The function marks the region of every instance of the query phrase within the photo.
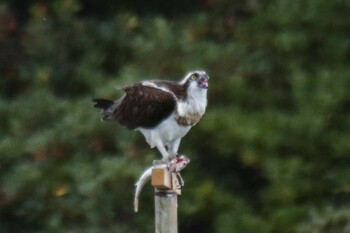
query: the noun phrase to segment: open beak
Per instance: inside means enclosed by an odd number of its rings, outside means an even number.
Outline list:
[[[208,89],[208,77],[206,75],[202,75],[198,80],[198,85],[199,87],[204,89]]]

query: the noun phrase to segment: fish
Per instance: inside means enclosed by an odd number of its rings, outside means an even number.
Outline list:
[[[137,213],[139,209],[139,200],[140,194],[145,184],[151,179],[152,173],[152,169],[156,167],[158,168],[165,167],[172,173],[176,173],[178,178],[180,182],[181,187],[176,187],[180,189],[183,185],[184,187],[184,182],[179,172],[186,167],[186,166],[190,161],[190,159],[185,156],[181,155],[173,159],[169,164],[169,165],[164,164],[151,166],[144,171],[138,180],[135,185],[134,204],[134,212]]]

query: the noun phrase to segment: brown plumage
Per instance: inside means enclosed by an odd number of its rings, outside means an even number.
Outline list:
[[[156,80],[151,82],[157,86],[155,87],[139,82],[133,85],[116,88],[125,91],[124,97],[114,102],[102,99],[95,99],[92,101],[96,102],[95,107],[105,109],[103,120],[109,120],[114,119],[118,121],[121,125],[125,126],[129,129],[134,129],[139,127],[148,128],[154,127],[161,121],[169,116],[176,108],[177,100],[184,100],[187,96],[188,81],[183,85],[179,85],[179,82],[171,81]],[[182,117],[179,124],[184,125],[188,125]],[[163,88],[169,91],[165,91],[160,88]]]
[[[155,127],[159,122],[169,116],[174,110],[176,106],[176,100],[172,94],[156,88],[155,87],[145,86],[141,83],[137,83],[137,84],[130,86],[122,88],[125,92],[125,94],[112,108],[113,113],[114,117],[121,125],[125,126],[130,129],[133,129],[138,127],[149,128]]]
[[[126,93],[120,99],[113,101],[102,99],[94,99],[95,104],[94,107],[102,109],[102,120],[115,120],[129,129],[134,129],[139,131],[144,135],[147,142],[152,148],[156,146],[163,155],[163,162],[177,154],[181,138],[187,134],[191,127],[198,123],[205,111],[207,101],[208,75],[203,71],[194,71],[188,73],[183,80],[178,82],[172,81],[154,80],[139,82],[132,85],[118,88]]]

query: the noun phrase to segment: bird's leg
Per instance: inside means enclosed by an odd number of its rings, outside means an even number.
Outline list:
[[[160,142],[156,144],[156,146],[159,151],[162,155],[162,160],[155,160],[153,163],[153,165],[166,164],[168,164],[170,161],[170,155],[165,148],[165,146]]]
[[[168,154],[171,156],[171,160],[172,159],[176,157],[179,156],[177,152],[181,141],[181,138],[174,140],[169,143],[168,146],[167,150]]]

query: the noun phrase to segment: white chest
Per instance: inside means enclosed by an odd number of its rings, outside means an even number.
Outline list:
[[[196,114],[203,115],[205,111],[207,104],[207,89],[191,90],[188,93],[188,98],[184,101],[179,101],[178,105],[177,106],[177,111],[180,116],[184,116],[188,114],[192,114],[194,113]]]
[[[174,140],[184,137],[188,132],[190,130],[191,126],[179,126],[174,117],[174,113],[166,119],[153,129],[138,128],[137,130],[139,130],[145,137],[147,142],[150,146],[151,148],[155,147],[158,142],[162,142],[163,146],[173,141]]]

